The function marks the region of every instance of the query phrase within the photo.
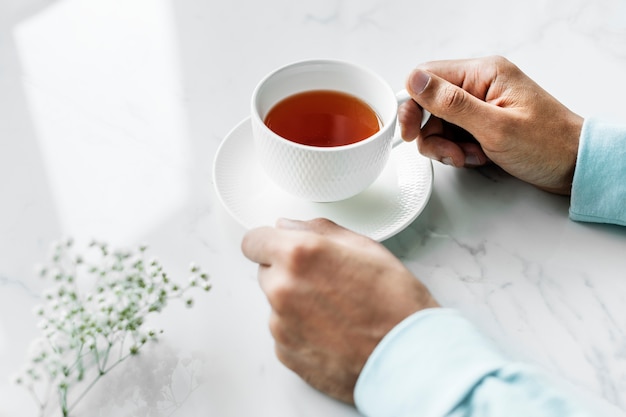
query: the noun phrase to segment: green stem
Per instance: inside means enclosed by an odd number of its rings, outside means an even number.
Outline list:
[[[82,361],[83,353],[84,343],[81,343],[77,353],[76,360],[70,365],[68,367],[69,370],[73,369],[76,366]]]
[[[82,399],[93,387],[99,380],[104,374],[104,373],[99,372],[97,376],[94,379],[77,398],[72,405],[66,408],[67,410],[67,415],[64,408],[64,416],[67,416],[69,413]]]
[[[99,373],[94,379],[77,398],[71,406],[67,409],[68,413],[79,403],[82,399],[93,387],[101,378],[117,366],[126,359],[132,355],[128,354],[122,357],[121,357],[114,363],[106,369],[99,369]],[[107,358],[108,356],[108,350],[107,352]],[[63,415],[66,416],[66,414]]]
[[[98,372],[103,373],[109,358],[110,351],[113,345],[112,342],[108,341],[107,349],[106,350],[103,357],[102,364],[100,364],[100,357],[98,354],[97,360]]]
[[[41,400],[37,394],[32,386],[28,387],[28,391],[34,399],[37,404],[39,407],[39,413],[40,417],[44,417],[45,408],[47,404],[47,399],[45,402]],[[47,384],[50,388],[51,383]],[[48,392],[49,394],[49,390],[48,388]]]
[[[67,417],[69,414],[69,410],[67,404],[67,387],[61,388],[60,386],[59,391],[59,400],[62,412],[64,417]]]
[[[120,343],[119,356],[118,358],[122,358],[124,350],[124,343],[126,339],[126,334],[124,334],[124,335],[121,339]]]

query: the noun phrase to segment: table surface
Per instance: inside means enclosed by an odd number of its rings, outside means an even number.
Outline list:
[[[186,277],[188,264],[194,261],[210,273],[213,290],[199,297],[191,310],[172,303],[156,320],[164,330],[161,340],[105,377],[75,410],[77,415],[355,416],[358,412],[313,390],[276,360],[267,324],[269,308],[256,280],[256,267],[239,253],[243,230],[222,207],[212,185],[212,164],[217,148],[229,131],[248,115],[250,95],[258,80],[275,67],[306,58],[336,58],[362,64],[381,74],[394,89],[400,89],[413,65],[430,60],[503,54],[576,113],[624,119],[626,56],[626,5],[618,0],[531,0],[513,3],[495,0],[432,2],[408,0],[225,1],[169,0],[0,0],[0,341],[0,417],[38,415],[37,407],[24,388],[12,384],[8,377],[22,368],[30,342],[40,333],[33,310],[49,282],[38,279],[32,267],[46,258],[51,242],[67,235],[82,243],[96,237],[118,247],[144,243],[174,276]],[[383,242],[428,286],[443,305],[460,309],[512,356],[535,363],[609,409],[626,410],[626,229],[614,226],[583,224],[568,220],[568,199],[539,191],[495,169],[455,170],[435,162],[433,194],[421,215],[401,233]]]

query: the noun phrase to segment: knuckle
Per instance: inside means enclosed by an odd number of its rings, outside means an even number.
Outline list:
[[[292,302],[293,298],[296,293],[295,287],[290,279],[283,279],[273,285],[272,288],[267,291],[267,297],[273,310],[278,314],[284,314],[289,312],[292,307]],[[272,320],[278,320],[276,318]]]
[[[328,219],[319,217],[321,218],[316,218],[312,219],[309,221],[310,225],[314,227],[315,228],[326,228],[330,226],[334,225],[334,223]]]
[[[451,85],[447,85],[443,90],[441,94],[441,104],[446,114],[457,113],[462,113],[466,108],[468,103],[466,96],[463,91],[459,88]]]
[[[299,374],[301,371],[300,367],[299,362],[294,354],[289,347],[284,345],[279,342],[276,342],[274,348],[276,358],[286,367],[291,370]]]
[[[504,57],[500,55],[493,55],[488,58],[492,63],[493,64],[497,66],[505,66],[510,65],[510,61]]]
[[[288,245],[284,245],[279,256],[281,261],[276,266],[272,275],[272,279],[268,279],[264,289],[267,297],[274,311],[280,314],[287,314],[296,310],[298,302],[303,292],[302,281],[307,275],[311,267],[316,265],[319,255],[324,248],[323,239],[315,235],[300,239],[291,240]]]
[[[502,56],[494,56],[490,58],[490,62],[494,69],[495,67],[495,73],[502,75],[511,75],[521,73],[520,69],[514,63],[510,61],[506,58]]]
[[[285,352],[284,348],[281,343],[277,341],[274,346],[275,354],[278,360],[286,366],[289,367],[289,357]]]
[[[269,322],[269,329],[272,336],[277,343],[283,345],[288,342],[287,332],[285,330],[282,320],[278,314],[273,313],[270,317]]]
[[[285,255],[285,268],[291,273],[297,276],[301,272],[310,265],[311,261],[318,257],[320,252],[324,249],[323,239],[316,235],[310,235],[305,239],[301,239],[295,242],[287,249],[287,253]]]
[[[488,66],[491,66],[498,69],[503,70],[511,68],[516,66],[513,63],[503,56],[499,55],[493,55],[486,58],[485,61]]]
[[[276,314],[272,313],[269,318],[268,325],[271,335],[273,336],[275,340],[283,335],[282,334],[282,329],[280,317]]]

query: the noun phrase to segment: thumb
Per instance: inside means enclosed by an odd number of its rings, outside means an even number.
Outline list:
[[[467,92],[461,88],[430,72],[418,68],[413,70],[408,78],[406,87],[413,100],[435,116],[461,127],[473,134],[484,126],[484,121],[493,115],[494,107]]]

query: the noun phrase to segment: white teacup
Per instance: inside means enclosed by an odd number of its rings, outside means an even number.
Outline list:
[[[399,103],[409,98],[406,92],[395,93],[385,80],[370,70],[348,62],[329,60],[309,60],[285,66],[267,75],[257,86],[252,95],[251,118],[255,147],[261,165],[271,180],[287,192],[308,200],[318,202],[329,202],[343,200],[362,192],[374,182],[383,170],[388,160],[394,137]],[[279,101],[295,94],[311,90],[333,90],[347,93],[364,101],[377,113],[381,125],[379,131],[367,138],[348,145],[329,147],[321,147],[300,144],[279,136],[263,123],[267,114]]]

